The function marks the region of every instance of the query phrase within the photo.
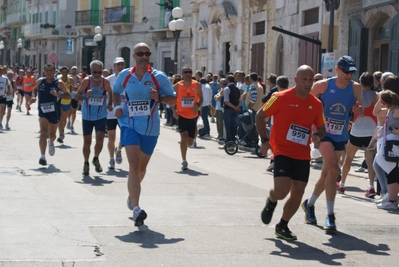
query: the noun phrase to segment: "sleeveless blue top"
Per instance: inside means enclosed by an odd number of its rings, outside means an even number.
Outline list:
[[[51,90],[55,90],[58,92],[60,91],[58,87],[58,79],[53,79],[55,80],[51,83],[47,83],[45,78],[43,78],[39,86],[38,87],[38,105],[39,113],[43,113],[43,110],[45,110],[47,115],[51,115],[55,114],[58,116],[61,112],[61,107],[59,103],[58,102],[58,97],[54,96],[50,93]]]
[[[93,85],[92,76],[89,76],[89,87],[92,91],[90,97],[83,98],[82,107],[82,120],[94,121],[106,118],[107,116],[107,91],[103,88],[104,84],[104,79],[105,78],[101,77],[100,87],[94,87]]]
[[[352,81],[348,84],[346,88],[342,89],[338,88],[335,83],[336,79],[335,77],[328,79],[328,84],[327,88],[325,92],[319,96],[320,99],[323,103],[325,119],[326,119],[325,125],[326,129],[326,136],[333,140],[335,142],[344,142],[348,141],[349,137],[348,125],[349,123],[349,117],[356,100],[353,91],[353,83]]]

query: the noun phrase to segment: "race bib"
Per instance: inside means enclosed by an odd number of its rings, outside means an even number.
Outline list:
[[[88,100],[89,105],[98,106],[102,106],[103,104],[104,98],[105,97],[101,95],[99,96],[95,96],[97,95],[93,96],[93,95],[89,97]]]
[[[291,124],[289,129],[287,133],[286,139],[289,141],[303,145],[308,145],[308,142],[310,134],[310,129],[300,126],[293,124]]]
[[[22,90],[23,89],[22,85],[17,85],[17,90]]]
[[[55,112],[55,107],[53,102],[48,102],[50,103],[44,103],[40,104],[40,107],[43,113],[46,113]]]
[[[345,123],[345,121],[333,119],[326,117],[325,127],[327,132],[333,135],[342,135],[343,130]]]
[[[140,116],[149,116],[150,114],[150,106],[149,101],[145,100],[147,101],[132,101],[128,102],[129,116],[129,117]]]
[[[6,94],[5,89],[4,87],[0,87],[0,96],[4,96]]]
[[[182,99],[182,103],[181,104],[183,108],[190,108],[194,107],[194,98],[187,97],[183,97]]]
[[[25,86],[30,87],[31,87],[31,83],[29,82],[27,82],[26,81]]]

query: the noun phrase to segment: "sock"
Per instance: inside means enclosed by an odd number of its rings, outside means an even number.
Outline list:
[[[374,186],[372,185],[370,185],[369,184],[368,189],[374,189]]]
[[[286,227],[288,225],[288,221],[286,221],[282,219],[280,219],[279,226],[280,227]]]
[[[316,196],[313,192],[311,196],[308,200],[308,203],[307,203],[309,207],[314,206],[314,205],[318,198],[318,196]]]
[[[345,187],[345,184],[341,182],[339,182],[339,187],[341,188]]]
[[[93,157],[93,161],[96,160],[98,160],[98,157]]]
[[[334,213],[334,203],[336,202],[332,201],[328,201],[326,202],[327,204],[327,211],[328,215],[333,215]]]
[[[40,158],[43,159],[45,159],[45,154],[42,154]]]
[[[270,197],[268,197],[267,201],[269,205],[271,208],[275,208],[277,204],[277,200],[276,202],[271,201]]]

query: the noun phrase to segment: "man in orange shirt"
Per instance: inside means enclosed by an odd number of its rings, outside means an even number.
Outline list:
[[[181,136],[180,147],[182,159],[182,171],[186,171],[188,168],[188,164],[186,159],[187,147],[192,145],[195,137],[198,114],[198,108],[202,106],[202,101],[203,101],[201,85],[196,81],[192,79],[192,70],[190,66],[183,66],[182,73],[183,80],[174,85],[173,88],[176,93],[176,109],[172,108],[173,112],[173,116],[178,120],[178,128]]]
[[[283,200],[291,191],[290,198],[285,202],[284,209],[280,222],[276,224],[275,233],[278,237],[287,240],[295,240],[298,238],[288,229],[288,223],[299,207],[306,186],[308,181],[310,169],[310,139],[314,143],[317,148],[320,143],[320,139],[324,137],[326,131],[324,125],[323,107],[321,101],[311,94],[309,94],[313,84],[314,73],[311,67],[304,65],[299,67],[294,78],[296,86],[273,95],[256,114],[256,126],[262,142],[261,149],[262,153],[266,154],[269,148],[272,148],[274,155],[274,188],[270,189],[265,208],[263,210],[261,216],[263,223],[269,224],[278,200]],[[274,124],[270,139],[270,144],[266,129],[266,121],[273,116],[274,118]],[[312,134],[312,128],[313,124],[316,128],[316,132]],[[291,116],[294,114],[298,116]]]
[[[31,75],[33,74],[31,69],[29,69],[26,71],[26,75],[23,80],[23,87],[25,99],[26,113],[28,115],[30,115],[29,110],[30,112],[30,104],[29,104],[31,100],[32,94],[35,84],[35,80],[33,76]]]

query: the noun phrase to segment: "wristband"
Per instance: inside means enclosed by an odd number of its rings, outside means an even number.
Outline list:
[[[123,109],[123,107],[119,105],[115,107],[114,108],[115,111],[119,109]]]

